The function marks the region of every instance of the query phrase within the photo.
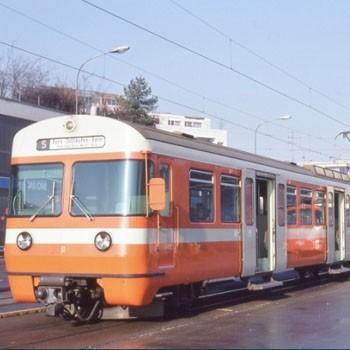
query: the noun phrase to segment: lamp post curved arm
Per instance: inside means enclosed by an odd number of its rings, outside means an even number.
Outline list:
[[[257,151],[257,134],[260,127],[266,124],[271,123],[275,121],[282,120],[288,120],[292,118],[290,115],[284,115],[286,116],[281,116],[277,118],[269,120],[264,121],[258,124],[255,129],[254,134],[254,152],[256,155]]]
[[[79,79],[80,73],[84,66],[91,61],[100,57],[104,56],[108,54],[118,53],[121,54],[129,50],[130,48],[131,47],[124,45],[126,46],[120,46],[110,50],[108,50],[104,52],[90,58],[83,62],[80,66],[78,70],[76,78],[75,97],[75,109],[77,115],[78,113],[78,105],[79,85]]]
[[[79,86],[79,79],[80,73],[84,66],[91,61],[102,56],[106,55],[108,52],[109,51],[102,53],[91,58],[90,58],[81,64],[78,70],[76,78],[75,98],[75,106],[76,114],[78,114],[78,104]]]

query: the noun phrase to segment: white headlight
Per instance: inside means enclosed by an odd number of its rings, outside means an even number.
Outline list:
[[[18,248],[19,248],[22,250],[27,250],[31,247],[33,242],[32,237],[28,232],[21,232],[17,237],[16,241],[17,243]]]
[[[110,235],[106,232],[102,231],[103,232],[99,232],[95,237],[95,240],[94,240],[96,248],[101,251],[105,251],[109,249],[110,248],[112,243],[112,239]]]

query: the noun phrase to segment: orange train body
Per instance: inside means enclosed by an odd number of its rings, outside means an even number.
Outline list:
[[[191,285],[205,281],[233,276],[247,279],[257,274],[271,275],[288,269],[330,265],[349,260],[350,250],[346,243],[349,233],[349,187],[346,183],[317,176],[306,170],[280,162],[143,128],[138,129],[111,119],[100,117],[68,116],[41,122],[24,129],[15,136],[12,158],[13,174],[10,215],[7,219],[5,258],[12,294],[17,301],[34,302],[40,298],[48,303],[59,303],[50,291],[60,291],[72,296],[75,287],[93,296],[101,290],[101,300],[108,305],[142,306],[151,303],[160,290],[173,290],[177,286]],[[96,164],[106,166],[125,163],[124,171],[112,180],[124,182],[115,195],[130,190],[123,198],[130,202],[111,203],[125,211],[117,214],[102,213],[92,204],[106,188],[103,180],[94,183],[94,190],[89,182],[93,171],[104,172],[92,166]],[[149,177],[163,177],[166,183],[164,191],[168,205],[161,211],[153,211],[147,207]],[[132,167],[137,164],[145,165],[134,185],[140,187],[139,197],[134,196]],[[57,164],[53,180],[43,180],[42,169],[47,165]],[[92,165],[90,172],[79,178],[77,164],[82,164],[81,168]],[[78,126],[71,132],[64,129],[66,120],[71,120]],[[204,220],[199,217],[199,204],[210,212]],[[98,248],[96,241],[97,237],[103,244],[111,244],[105,250]],[[42,188],[46,188],[47,202],[40,202]],[[105,207],[113,198],[107,198],[98,204]],[[71,302],[80,305],[75,294]],[[126,213],[134,207],[135,215]],[[77,311],[74,317],[84,317]],[[342,238],[337,241],[338,230]],[[142,213],[136,213],[140,206]]]

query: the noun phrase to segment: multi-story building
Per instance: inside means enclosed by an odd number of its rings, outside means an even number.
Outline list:
[[[5,213],[8,206],[8,195],[10,179],[10,157],[13,137],[18,130],[34,122],[59,115],[64,114],[61,112],[52,110],[18,102],[16,101],[3,98],[0,98],[0,250],[4,242],[4,233]]]
[[[169,113],[158,113],[154,112],[149,114],[156,119],[156,128],[171,132],[175,132],[190,135],[197,139],[205,140],[206,141],[221,145],[227,145],[227,130],[217,129],[211,128],[211,121],[209,118],[180,115]]]
[[[84,91],[80,91],[79,98],[83,101],[80,113],[85,114],[90,114],[91,109],[92,105],[99,109],[98,110],[98,114],[103,115],[107,115],[112,114],[116,112],[118,107],[117,104],[118,95],[116,94],[96,91],[90,90],[86,90]]]

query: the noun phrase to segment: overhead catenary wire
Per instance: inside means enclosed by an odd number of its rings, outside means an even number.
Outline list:
[[[246,126],[209,113],[192,106],[190,106],[163,96],[157,95],[159,99],[167,102],[187,109],[193,111],[206,115],[212,118],[225,121],[227,123],[246,130],[251,132],[255,132],[255,129]],[[1,41],[0,39],[0,44],[22,52],[26,53],[30,55],[67,68],[68,68],[78,72],[79,68],[67,63],[60,61],[60,60],[43,55],[7,42]],[[258,134],[262,135],[283,143],[294,146],[300,150],[305,151],[327,157],[329,158],[331,156],[314,149],[300,146],[297,144],[274,136],[270,134],[258,131]],[[81,70],[81,72],[100,79],[110,82],[122,87],[126,87],[126,85],[114,79],[109,78],[86,70]]]
[[[207,96],[181,85],[155,73],[136,65],[111,55],[108,55],[109,58],[134,68],[159,80],[193,95],[199,97],[203,100],[217,105],[231,111],[237,112],[241,114],[260,121],[266,122],[267,120],[252,113],[245,111],[240,108],[232,106]],[[58,29],[19,10],[0,2],[0,6],[19,15],[56,33],[73,41],[98,52],[104,52],[104,50],[93,45],[59,29]],[[283,129],[296,132],[307,137],[311,137],[325,143],[342,150],[344,149],[322,137],[309,134],[303,131],[272,122],[276,126]]]
[[[252,76],[215,59],[193,49],[154,31],[132,21],[90,1],[86,0],[80,0],[84,3],[100,11],[105,13],[147,33],[183,50],[217,66],[230,71],[242,77],[279,95],[284,97],[289,100],[294,102],[307,108],[318,114],[343,126],[350,127],[350,124],[346,123],[319,109],[310,104],[309,104],[270,85]]]
[[[350,108],[327,94],[313,87],[298,77],[292,74],[285,69],[258,53],[254,50],[243,44],[239,41],[221,30],[216,26],[215,26],[193,12],[181,4],[174,0],[168,0],[177,7],[209,28],[223,37],[231,43],[239,47],[243,50],[254,56],[263,62],[286,76],[291,79],[297,82],[301,85],[313,92],[319,95],[338,106],[343,108],[350,111]]]

